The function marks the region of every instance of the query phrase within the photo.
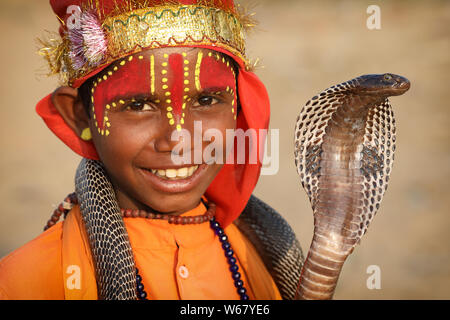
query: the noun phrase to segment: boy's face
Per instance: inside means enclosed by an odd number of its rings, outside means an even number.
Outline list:
[[[201,164],[194,163],[195,145],[203,152],[210,142],[202,140],[202,135],[209,129],[215,129],[222,134],[224,141],[222,145],[223,163],[226,155],[226,130],[236,128],[237,101],[236,76],[230,59],[206,49],[180,47],[156,49],[141,52],[117,61],[96,77],[92,87],[92,104],[90,108],[90,126],[97,151],[114,185],[120,206],[126,208],[152,209],[167,213],[182,213],[196,206],[210,184],[223,166],[217,163],[207,164],[202,160]],[[172,152],[181,140],[185,144],[181,155],[189,154],[187,163],[176,165]],[[173,142],[171,138],[173,132],[186,133],[184,129],[191,134]],[[194,144],[194,121],[196,121],[197,139]],[[200,121],[202,132],[198,132]]]

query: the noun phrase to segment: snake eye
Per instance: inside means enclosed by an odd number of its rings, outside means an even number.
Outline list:
[[[392,77],[390,74],[385,74],[384,76],[384,80],[389,81],[393,78]]]

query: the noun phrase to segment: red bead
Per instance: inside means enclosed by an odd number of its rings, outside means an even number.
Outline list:
[[[150,219],[156,219],[165,220],[172,224],[180,224],[184,225],[189,224],[200,224],[207,221],[211,220],[215,216],[216,206],[212,203],[207,203],[208,210],[203,215],[199,216],[188,216],[186,217],[155,213],[142,210],[134,209],[136,210],[128,209],[121,209],[121,212],[124,217],[133,217],[138,218],[138,217]],[[61,213],[56,214],[55,211],[54,216],[60,217]]]
[[[58,209],[60,212],[64,212],[65,210],[62,204],[61,203],[58,207]]]
[[[147,218],[147,212],[143,210],[140,210],[139,212],[139,216],[142,218]]]
[[[130,209],[128,209],[124,211],[124,216],[127,217],[131,217],[132,215],[132,210]]]
[[[55,224],[56,223],[50,220],[47,222],[47,226],[50,227],[54,226]]]
[[[174,223],[177,224],[177,225],[182,223],[182,217],[180,216],[176,216],[175,219]]]
[[[59,221],[59,217],[54,215],[51,217],[51,221],[55,222],[55,223]]]
[[[57,208],[53,213],[53,217],[54,216],[60,217],[62,215],[62,211],[61,213]]]

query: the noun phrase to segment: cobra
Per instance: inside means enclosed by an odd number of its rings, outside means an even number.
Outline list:
[[[296,296],[301,299],[332,299],[343,264],[366,232],[379,207],[388,185],[394,159],[396,133],[394,113],[387,97],[401,95],[410,88],[410,83],[406,78],[392,74],[365,75],[327,89],[307,102],[297,119],[295,134],[295,164],[303,186],[308,195],[314,215],[314,234],[306,260],[303,266]]]

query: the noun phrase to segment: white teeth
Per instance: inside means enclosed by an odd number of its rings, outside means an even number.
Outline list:
[[[177,170],[175,169],[168,169],[164,170],[166,171],[166,177],[170,178],[174,178],[177,177]]]
[[[164,177],[166,176],[166,174],[165,170],[157,170],[157,175]]]
[[[188,176],[188,168],[180,168],[182,169],[178,169],[177,172],[177,176],[180,177],[184,178]]]
[[[178,169],[169,169],[161,170],[163,169],[158,170],[154,169],[150,169],[153,174],[155,174],[160,177],[171,179],[180,179],[186,178],[192,176],[194,172],[198,169],[198,165],[195,166],[182,168]]]

